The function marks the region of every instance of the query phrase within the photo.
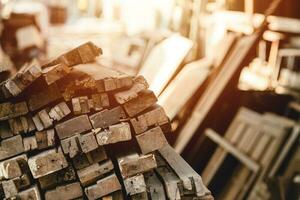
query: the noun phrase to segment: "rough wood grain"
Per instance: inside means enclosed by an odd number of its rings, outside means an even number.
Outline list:
[[[147,130],[151,127],[153,126],[157,126],[164,125],[169,123],[169,120],[162,107],[161,107],[157,105],[157,106],[153,108],[154,109],[150,111],[138,116],[137,118],[131,118],[130,121],[133,127],[136,134],[139,134],[146,131]]]
[[[93,164],[87,167],[82,169],[77,172],[79,179],[82,185],[84,185],[84,186],[94,182],[105,174],[113,170],[114,167],[111,161],[109,160],[100,164],[98,163]]]
[[[41,200],[41,199],[40,193],[37,186],[34,186],[30,188],[22,191],[17,194],[17,198],[21,200]]]
[[[27,114],[28,112],[28,108],[26,102],[22,102],[14,104],[10,103],[11,102],[7,102],[5,103],[1,103],[0,106],[0,121],[6,120],[17,117],[23,115]]]
[[[146,192],[146,186],[145,182],[144,177],[142,174],[127,178],[123,180],[127,195],[131,195],[130,196],[137,194]]]
[[[109,129],[107,130],[102,131],[96,134],[97,141],[99,145],[104,145],[111,144],[124,141],[128,141],[132,139],[129,123],[124,122],[119,124],[109,126]]]
[[[19,154],[24,152],[24,148],[22,140],[22,137],[19,135],[12,137],[1,141],[0,146],[0,160],[2,160]]]
[[[132,154],[134,155],[130,155],[122,157],[118,159],[119,166],[121,173],[124,178],[130,177],[136,175],[140,173],[144,173],[153,169],[157,167],[155,156],[152,154],[147,155],[143,156],[139,156],[136,154]]]
[[[141,134],[136,136],[136,139],[143,154],[146,154],[157,150],[163,147],[168,144],[166,139],[160,127],[155,127]]]
[[[123,104],[123,106],[127,114],[131,117],[133,117],[150,107],[157,102],[157,98],[156,97],[152,91],[144,91],[140,93],[138,97],[127,102]]]
[[[138,93],[139,93],[144,90],[148,89],[149,86],[147,82],[144,78],[143,76],[139,76],[134,79],[134,83],[132,87],[128,90],[122,91],[115,94],[114,96],[116,100],[119,104],[123,104],[137,97],[138,97]]]
[[[18,73],[8,80],[6,81],[5,86],[11,95],[16,96],[20,94],[22,92],[39,77],[40,77],[42,73],[40,67],[37,63],[38,62],[33,61],[32,63],[26,64],[20,69]]]
[[[152,171],[145,173],[145,181],[147,188],[147,190],[151,198],[151,199],[156,200],[166,200],[167,198],[165,194],[164,187],[163,185],[157,176],[154,172],[155,171]]]
[[[76,134],[79,134],[92,129],[92,128],[91,124],[87,115],[80,115],[82,116],[75,117],[62,123],[56,125],[55,127],[57,134],[60,139],[63,139],[72,136]]]
[[[188,190],[192,190],[195,189],[196,196],[203,196],[210,195],[210,192],[204,185],[201,178],[188,164],[180,155],[176,153],[174,149],[169,145],[165,145],[163,148],[159,149],[159,151],[162,156],[170,166],[175,172],[181,180],[183,184],[184,189]]]
[[[71,69],[67,66],[63,64],[58,64],[51,67],[47,68],[43,70],[43,75],[47,84],[49,85],[64,77],[68,74],[70,73]]]
[[[28,164],[31,172],[34,178],[38,178],[52,173],[67,167],[68,165],[67,161],[62,152],[61,149],[52,149],[43,152],[28,159]]]
[[[48,200],[52,200],[75,199],[83,196],[83,192],[79,182],[75,182],[75,183],[68,184],[63,186],[59,186],[52,190],[47,191],[45,194],[45,199]]]
[[[91,200],[99,198],[107,195],[111,193],[116,191],[121,190],[121,186],[117,177],[115,174],[112,174],[98,181],[97,182],[96,184],[85,188],[85,192],[89,200]]]
[[[29,98],[28,102],[28,106],[30,111],[35,111],[51,103],[52,102],[57,100],[61,98],[61,95],[57,86],[55,83],[54,83],[45,88],[39,92],[31,95]]]
[[[122,107],[118,106],[109,110],[104,110],[94,114],[90,116],[89,117],[92,124],[93,128],[105,128],[111,125],[118,123],[123,119],[127,117],[126,116],[124,110],[123,111]]]

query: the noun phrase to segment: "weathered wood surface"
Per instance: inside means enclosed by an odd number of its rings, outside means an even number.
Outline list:
[[[183,184],[184,189],[188,190],[192,191],[191,190],[195,189],[196,196],[200,196],[199,197],[203,196],[210,195],[210,191],[205,187],[200,176],[194,170],[191,166],[189,166],[187,162],[178,154],[175,151],[171,146],[167,145],[166,145],[162,148],[158,150],[161,155],[175,172],[178,176],[182,182]]]
[[[79,134],[92,129],[92,127],[87,115],[80,115],[82,116],[75,117],[62,123],[56,125],[55,128],[59,138],[62,139],[72,136],[76,134]]]
[[[111,125],[115,124],[119,122],[126,117],[124,110],[123,111],[122,107],[118,106],[109,110],[104,110],[94,114],[90,116],[89,117],[92,124],[93,128],[97,129],[98,128],[105,128]]]
[[[107,94],[105,93],[101,93],[97,94],[93,94],[90,100],[87,96],[84,96],[76,97],[72,98],[73,113],[76,115],[85,114],[90,113],[92,109],[96,111],[99,111],[105,108],[109,107],[109,99]]]
[[[165,113],[163,108],[157,105],[156,107],[155,107],[150,111],[138,116],[137,118],[131,118],[130,121],[133,127],[136,134],[139,134],[146,131],[147,130],[151,127],[154,126],[159,126],[164,125],[169,123],[169,120],[166,114]]]
[[[134,155],[130,155],[122,157],[118,159],[119,166],[121,173],[124,178],[130,177],[136,175],[140,173],[144,173],[153,169],[157,167],[155,156],[152,154],[147,155],[143,156],[139,156],[136,154],[132,154]]]
[[[104,145],[111,144],[119,142],[131,140],[132,136],[131,137],[131,132],[130,128],[129,123],[124,122],[119,124],[109,126],[109,129],[107,130],[102,131],[96,134],[97,141],[99,145]]]
[[[24,152],[24,148],[22,140],[22,137],[19,135],[12,137],[1,141],[0,146],[0,160],[2,160],[10,157],[15,156],[19,154]]]
[[[62,186],[56,187],[55,189],[47,191],[45,194],[45,199],[48,200],[52,200],[75,199],[83,196],[83,192],[79,182],[75,182],[77,183],[73,183]]]
[[[82,185],[87,185],[94,182],[95,181],[101,177],[103,177],[103,175],[113,170],[114,167],[111,161],[109,160],[101,164],[97,163],[91,165],[78,171],[77,173],[80,181]]]
[[[28,101],[28,106],[30,111],[35,111],[61,98],[61,95],[58,88],[56,84],[55,83],[50,85],[49,86],[38,93],[31,95]]]
[[[139,96],[125,103],[124,104],[123,106],[126,112],[129,116],[129,117],[133,117],[150,107],[157,102],[157,98],[156,97],[152,91],[144,91],[139,94]]]
[[[116,175],[114,174],[112,174],[98,181],[97,182],[96,184],[85,188],[85,192],[89,200],[91,200],[99,198],[107,195],[116,191],[121,190],[121,185]]]
[[[34,60],[32,63],[26,64],[23,66],[15,76],[11,78],[6,81],[5,86],[8,91],[11,95],[16,96],[20,94],[22,92],[39,77],[43,74],[42,73],[39,65]]]
[[[136,139],[143,154],[146,154],[157,150],[163,147],[168,144],[166,139],[160,127],[156,127],[154,128],[149,130],[141,134],[136,136]]]
[[[58,64],[51,67],[47,68],[43,70],[43,75],[48,85],[49,85],[64,77],[65,76],[70,73],[71,69],[67,66],[63,64]]]
[[[52,173],[67,167],[68,165],[67,161],[62,152],[61,149],[52,149],[43,152],[35,156],[29,158],[28,160],[28,164],[32,174],[34,178],[38,178]]]
[[[114,96],[116,100],[119,104],[123,104],[133,99],[138,97],[139,93],[144,90],[148,89],[149,86],[147,82],[144,78],[143,76],[138,76],[138,77],[134,79],[134,83],[132,87],[128,90],[122,91],[115,94]]]
[[[124,184],[127,194],[131,196],[134,195],[146,192],[146,186],[144,178],[144,176],[140,174],[132,177],[127,178],[123,180]]]
[[[164,187],[163,185],[157,176],[153,171],[152,171],[145,173],[145,181],[147,188],[148,192],[149,191],[151,199],[156,200],[166,200],[167,198],[165,194]]]
[[[1,103],[0,106],[0,121],[6,120],[17,117],[23,115],[27,114],[28,112],[28,108],[26,102],[22,102],[14,104],[10,103],[11,102],[7,102],[5,103]]]

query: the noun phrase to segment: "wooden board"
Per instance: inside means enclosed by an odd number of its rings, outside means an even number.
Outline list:
[[[152,49],[146,60],[141,68],[139,73],[145,77],[149,84],[151,90],[158,96],[163,90],[179,67],[185,57],[189,51],[192,47],[192,42],[188,39],[175,34],[164,40]]]

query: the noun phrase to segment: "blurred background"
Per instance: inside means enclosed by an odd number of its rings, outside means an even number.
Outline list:
[[[173,146],[196,171],[201,174],[204,182],[212,192],[216,199],[258,199],[267,200],[272,199],[300,200],[300,159],[299,120],[300,106],[299,102],[300,88],[300,2],[296,0],[164,0],[0,0],[1,21],[0,26],[0,83],[15,74],[24,64],[34,59],[42,64],[48,62],[63,53],[87,41],[91,41],[103,49],[103,55],[96,61],[101,65],[119,70],[131,75],[141,74],[148,80],[150,87],[159,98],[159,102],[165,109],[172,123],[173,133],[167,136]]]

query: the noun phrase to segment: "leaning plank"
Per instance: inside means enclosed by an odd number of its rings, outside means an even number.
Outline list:
[[[261,34],[262,33],[258,32],[250,36],[245,36],[238,41],[235,46],[227,60],[215,79],[208,86],[204,93],[199,100],[195,106],[195,108],[187,122],[184,126],[180,132],[175,145],[176,152],[182,152],[185,147],[189,141],[192,137],[196,129],[200,126],[212,107],[225,89],[230,81],[232,76],[242,67],[242,63],[244,59],[248,54],[253,47],[256,41],[260,38]]]
[[[159,152],[166,161],[175,172],[181,180],[183,184],[184,189],[189,190],[193,190],[194,187],[195,189],[196,195],[200,197],[208,195],[210,195],[210,192],[204,185],[201,178],[188,164],[180,155],[176,153],[174,149],[169,145],[165,145],[163,148],[159,149]]]
[[[210,67],[212,66],[212,59],[206,58],[187,64],[172,81],[162,93],[159,97],[158,103],[165,109],[165,111],[171,120],[175,118],[179,111],[185,106],[188,101],[194,94],[204,81],[208,75],[210,71]]]
[[[166,198],[164,189],[163,185],[160,181],[156,174],[152,171],[145,173],[145,182],[147,187],[147,191],[149,192],[151,199],[164,200],[168,199]]]
[[[159,167],[155,170],[163,182],[168,199],[173,200],[180,200],[181,198],[181,196],[179,186],[180,180],[171,170],[164,166],[160,166],[162,167]]]
[[[176,34],[174,34],[169,37],[161,42],[156,46],[153,49],[148,56],[141,69],[139,73],[145,77],[149,84],[151,90],[153,90],[156,95],[159,95],[171,79],[174,74],[178,69],[180,65],[192,47],[193,45],[192,41],[186,38]]]

